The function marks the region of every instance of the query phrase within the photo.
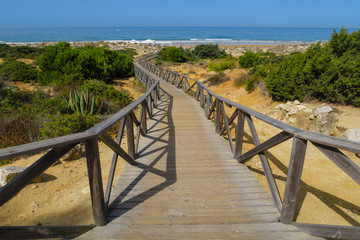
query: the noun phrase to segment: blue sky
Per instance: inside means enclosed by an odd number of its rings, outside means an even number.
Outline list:
[[[360,0],[296,0],[224,0],[220,1],[208,0],[184,0],[180,1],[164,0],[63,0],[56,1],[48,0],[1,0],[0,27],[37,27],[44,26],[49,27],[110,26],[217,26],[247,26],[252,27],[256,26],[269,27],[339,27],[343,26],[347,28],[360,27]]]

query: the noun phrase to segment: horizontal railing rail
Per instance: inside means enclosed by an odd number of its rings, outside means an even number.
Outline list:
[[[349,151],[355,153],[360,153],[360,143],[318,133],[303,130],[284,123],[240,104],[236,103],[216,94],[200,81],[188,77],[188,76],[154,65],[143,59],[139,59],[139,63],[145,68],[156,76],[170,83],[196,99],[204,110],[206,117],[214,120],[216,133],[226,136],[228,140],[230,149],[234,157],[240,162],[245,162],[255,155],[259,155],[266,179],[274,202],[280,213],[280,221],[286,224],[292,224],[305,231],[313,235],[332,238],[337,238],[358,239],[360,235],[360,227],[353,227],[296,223],[294,219],[298,194],[308,141],[310,142],[341,169],[345,173],[360,185],[360,167],[344,154],[340,149]],[[291,138],[293,139],[289,166],[286,181],[285,192],[282,200],[268,160],[264,152]],[[261,143],[253,121],[253,116],[257,119],[281,130],[282,131],[266,141]],[[250,130],[251,136],[255,147],[243,154],[243,139],[245,135],[244,128],[246,122]],[[233,113],[228,117],[225,110],[225,106],[234,109]],[[233,140],[231,129],[235,124],[235,135]]]
[[[147,134],[147,119],[152,118],[154,107],[157,107],[157,102],[159,98],[159,80],[154,79],[142,66],[135,62],[134,66],[136,78],[140,80],[147,88],[147,92],[139,98],[99,124],[83,132],[65,136],[26,144],[8,148],[0,149],[0,160],[31,154],[38,153],[41,151],[48,150],[44,155],[4,186],[0,188],[0,206],[7,202],[23,189],[26,185],[30,183],[39,176],[79,143],[84,143],[88,171],[88,175],[94,222],[96,226],[102,226],[106,224],[106,218],[118,157],[121,157],[130,164],[134,164],[138,150],[140,136]],[[72,228],[76,232],[83,232],[89,230],[93,225],[87,226],[43,226],[39,227],[35,226],[27,227],[0,227],[0,237],[19,236],[23,231],[23,237],[27,237],[31,232],[37,236],[41,235],[41,232],[54,234],[45,234],[44,237],[57,237],[70,236]],[[108,180],[106,190],[104,195],[98,141],[99,139],[114,151]],[[120,122],[116,141],[105,132],[119,122]],[[125,134],[126,128],[127,148],[127,152],[120,146]],[[149,55],[139,58],[147,60],[151,59],[154,55]],[[135,113],[140,107],[139,118],[136,117]],[[134,134],[134,124],[136,128],[136,132]]]

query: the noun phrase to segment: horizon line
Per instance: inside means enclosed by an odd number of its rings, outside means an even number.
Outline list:
[[[311,29],[336,29],[340,28],[351,29],[360,29],[360,25],[359,27],[352,26],[348,27],[340,26],[329,27],[321,26],[224,26],[209,26],[201,25],[197,26],[177,25],[170,26],[162,25],[163,26],[158,25],[146,26],[147,25],[140,26],[142,25],[134,26],[118,26],[114,25],[112,26],[108,25],[98,26],[94,25],[94,26],[89,25],[87,26],[71,26],[63,25],[65,26],[57,25],[51,25],[47,26],[43,25],[21,26],[20,25],[16,26],[1,26],[0,24],[0,28],[172,28],[170,27],[179,28],[288,28]]]

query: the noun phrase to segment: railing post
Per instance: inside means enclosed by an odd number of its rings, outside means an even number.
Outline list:
[[[215,112],[215,132],[218,133],[219,133],[221,129],[220,122],[221,122],[220,115],[221,114],[220,109],[220,101],[217,99],[215,99],[216,103],[215,104],[216,107]]]
[[[241,156],[242,154],[242,150],[244,131],[245,120],[245,116],[238,108],[237,113],[237,123],[235,141],[235,150],[234,157],[237,158]]]
[[[203,108],[204,108],[204,90],[201,86],[200,88],[200,107]]]
[[[283,208],[282,206],[280,221],[286,224],[290,224],[293,221],[296,208],[296,203],[302,172],[306,153],[307,141],[296,137],[294,137],[293,140],[292,150],[290,160],[286,183],[283,204]]]
[[[148,99],[147,101],[149,114],[151,117],[151,119],[153,114],[152,107],[151,97],[149,94]]]
[[[206,99],[206,109],[205,113],[206,111],[206,116],[208,116],[210,111],[211,98],[211,94],[210,96],[209,92],[207,92]]]
[[[185,77],[183,77],[183,90],[186,94],[186,86],[187,78]]]
[[[196,92],[195,96],[196,102],[198,100],[200,91],[199,88],[200,90],[200,86],[197,82],[196,87]]]
[[[132,118],[128,115],[126,116],[126,120],[127,138],[128,150],[128,154],[134,161],[135,159],[135,146],[134,137],[133,122]]]
[[[146,113],[146,105],[145,105],[146,103],[144,102],[140,105],[142,105],[142,109],[143,113],[142,112],[143,116],[142,114],[143,118],[141,120],[141,128],[142,128],[144,133],[147,134],[147,128]]]
[[[105,205],[103,188],[101,172],[100,159],[98,143],[98,140],[96,138],[85,141],[86,156],[88,173],[89,182],[91,197],[93,214],[94,222],[96,226],[103,226],[107,223],[106,218]]]
[[[158,97],[156,88],[154,88],[153,93],[153,106],[156,108],[157,107],[157,103]]]

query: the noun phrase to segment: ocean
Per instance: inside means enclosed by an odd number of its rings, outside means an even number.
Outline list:
[[[321,41],[328,41],[334,30],[333,28],[287,28],[253,27],[75,27],[60,28],[58,27],[50,28],[46,27],[38,28],[18,28],[0,27],[0,43],[27,43],[50,42],[58,42],[62,41],[73,42],[122,41],[145,43],[151,44],[174,45],[184,44],[185,45],[193,45],[205,43],[211,43],[223,45],[264,45],[302,43],[311,43]],[[347,29],[351,32],[359,29]]]

